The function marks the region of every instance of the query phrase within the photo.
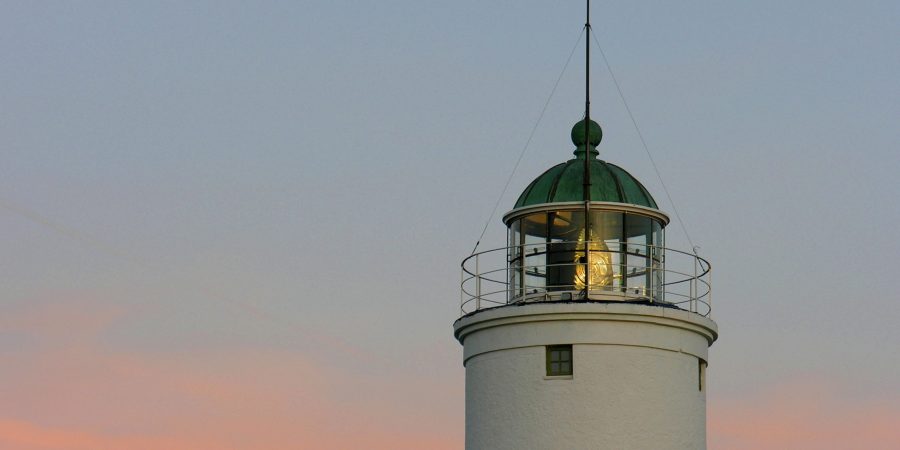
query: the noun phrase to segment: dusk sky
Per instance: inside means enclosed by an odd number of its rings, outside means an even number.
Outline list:
[[[464,441],[464,368],[451,326],[459,313],[459,263],[472,249],[582,29],[583,1],[399,1],[303,1],[3,1],[0,17],[0,432],[0,450],[461,449]],[[710,449],[899,449],[900,430],[900,1],[623,1],[593,2],[595,31],[691,238],[713,266],[714,317],[721,335],[711,349],[708,376],[708,432]],[[481,249],[505,246],[501,218],[532,178],[571,156],[570,127],[583,115],[583,38],[482,240]],[[592,61],[592,115],[605,129],[599,157],[625,168],[643,182],[668,214],[674,213],[602,60]],[[675,220],[667,229],[667,246],[691,250]]]

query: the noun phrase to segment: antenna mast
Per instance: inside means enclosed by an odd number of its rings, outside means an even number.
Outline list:
[[[590,166],[590,121],[590,38],[592,30],[590,23],[590,0],[586,0],[585,44],[585,57],[586,61],[585,70],[585,107],[584,130],[585,135],[584,142],[585,147],[584,152],[583,196],[584,202],[584,233],[585,247],[584,252],[585,272],[585,290],[584,299],[589,301],[590,287],[590,243],[592,239],[590,231],[591,227],[590,214],[591,191]]]

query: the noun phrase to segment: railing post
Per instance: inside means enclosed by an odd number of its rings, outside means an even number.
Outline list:
[[[510,304],[514,296],[513,287],[512,276],[510,268],[511,264],[511,260],[514,256],[510,253],[510,249],[508,247],[507,251],[506,266],[506,277],[505,281],[506,291],[506,303]]]
[[[647,288],[649,291],[650,303],[653,303],[655,294],[654,287],[653,269],[654,259],[654,247],[650,246],[645,246],[645,252],[648,259],[648,269]]]
[[[476,254],[475,262],[476,284],[476,311],[480,310],[481,296],[481,279],[479,266],[479,262],[480,254]]]

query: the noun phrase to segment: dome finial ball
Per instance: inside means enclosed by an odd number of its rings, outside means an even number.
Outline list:
[[[571,132],[571,138],[574,145],[581,146],[585,144],[585,127],[584,120],[581,120],[574,125]],[[599,124],[591,119],[589,126],[588,134],[591,147],[596,147],[602,141],[602,130]]]

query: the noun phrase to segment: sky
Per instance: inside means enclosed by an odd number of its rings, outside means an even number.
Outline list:
[[[0,34],[0,362],[0,450],[150,449],[459,449],[464,440],[464,369],[451,326],[459,313],[459,265],[488,223],[480,249],[504,246],[505,230],[500,219],[531,179],[572,155],[568,131],[583,113],[582,39],[506,191],[500,194],[579,35],[584,19],[582,2],[377,1],[1,2]],[[605,128],[600,157],[628,169],[654,194],[662,210],[674,215],[663,181],[694,244],[713,265],[714,318],[721,332],[708,361],[708,432],[710,449],[897,449],[900,445],[900,294],[896,280],[900,215],[900,3],[893,1],[790,1],[722,2],[594,1],[591,18],[595,32],[663,178],[658,179],[601,59],[592,61],[592,116]],[[690,250],[682,227],[675,221],[667,229],[668,246]]]

